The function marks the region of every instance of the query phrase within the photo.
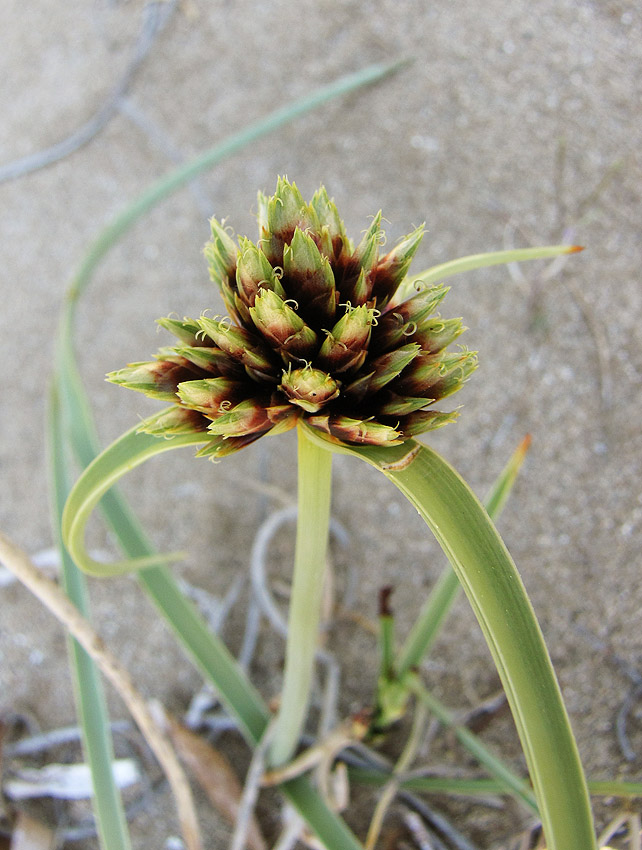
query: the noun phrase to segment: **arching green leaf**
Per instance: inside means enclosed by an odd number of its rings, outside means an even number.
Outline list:
[[[335,451],[361,458],[385,474],[415,507],[432,531],[451,563],[473,608],[490,649],[512,710],[538,803],[549,850],[589,850],[596,847],[588,791],[579,756],[559,687],[537,620],[516,567],[487,513],[468,485],[449,464],[428,447],[410,439],[402,445],[388,448],[333,446]],[[313,433],[311,439],[323,440]]]
[[[101,563],[91,557],[85,548],[85,529],[91,514],[103,495],[125,474],[155,455],[172,449],[198,445],[208,440],[207,433],[188,433],[165,439],[139,432],[140,424],[124,434],[95,459],[85,470],[74,486],[66,503],[62,521],[63,541],[76,564],[87,573],[97,577],[112,576],[151,566],[181,557],[180,553],[158,554],[109,563]]]

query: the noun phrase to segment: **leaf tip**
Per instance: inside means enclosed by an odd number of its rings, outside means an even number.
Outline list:
[[[394,590],[393,585],[384,585],[379,592],[379,617],[392,617],[392,609],[390,603],[390,599]]]
[[[532,435],[529,433],[527,433],[522,440],[518,448],[518,451],[523,458],[530,448],[532,443]]]

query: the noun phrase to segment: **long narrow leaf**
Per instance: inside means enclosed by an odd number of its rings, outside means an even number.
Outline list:
[[[441,794],[465,796],[497,796],[505,793],[504,787],[498,780],[490,778],[457,778],[435,775],[409,775],[398,779],[400,788],[405,790],[431,794]],[[642,782],[606,781],[589,780],[587,784],[591,796],[619,797],[623,799],[631,799],[642,798]],[[359,784],[381,787],[390,781],[392,772],[374,768],[356,767],[348,766],[349,779]]]
[[[434,266],[406,278],[401,285],[395,298],[396,302],[401,302],[415,287],[420,285],[429,286],[455,275],[481,268],[518,262],[556,257],[561,255],[575,253],[584,249],[580,246],[557,245],[518,249],[513,249],[469,255]]]
[[[549,850],[590,850],[596,846],[587,787],[575,742],[559,688],[538,623],[520,577],[504,544],[483,507],[463,479],[438,455],[429,448],[415,441],[407,441],[404,445],[388,448],[334,448],[342,453],[363,459],[384,473],[417,509],[444,550],[466,593],[487,641],[511,707],[536,795]]]
[[[395,667],[396,675],[401,679],[410,670],[418,666],[434,644],[457,597],[461,588],[457,574],[448,564],[438,579],[422,607],[419,615],[398,655]],[[531,439],[528,435],[516,449],[493,485],[484,502],[487,511],[492,520],[497,520],[509,496],[530,445]]]
[[[452,729],[460,742],[486,769],[500,784],[503,793],[509,793],[525,805],[531,812],[538,813],[538,807],[531,789],[525,781],[516,775],[483,744],[480,738],[466,727],[456,723],[449,710],[426,689],[416,676],[411,676],[410,687],[417,697],[442,724]]]
[[[116,575],[134,569],[144,569],[144,585],[152,588],[164,612],[169,618],[174,630],[189,632],[197,652],[193,652],[200,667],[206,661],[208,677],[215,677],[215,683],[222,697],[234,715],[238,717],[249,737],[253,739],[259,738],[269,716],[263,707],[260,698],[224,646],[215,636],[195,631],[193,607],[183,596],[178,597],[171,590],[172,582],[168,573],[158,567],[158,562],[168,558],[154,553],[145,540],[139,540],[134,558],[108,563],[97,563],[87,552],[84,539],[86,526],[91,514],[103,495],[125,474],[156,455],[172,449],[197,445],[204,440],[204,434],[190,434],[164,439],[139,432],[137,427],[124,434],[95,459],[85,470],[71,491],[62,516],[62,535],[63,541],[75,563],[86,572],[103,577]],[[129,547],[137,541],[129,540]]]
[[[93,802],[99,839],[103,850],[130,850],[131,844],[121,797],[113,776],[112,766],[114,759],[109,720],[101,677],[92,659],[74,638],[69,638],[69,651],[85,754],[91,773],[94,792]],[[89,603],[85,579],[68,555],[60,538],[62,510],[70,488],[65,461],[60,449],[63,445],[61,411],[56,394],[52,392],[48,411],[49,441],[51,460],[51,495],[53,522],[61,553],[63,585],[68,596],[85,617],[89,617]]]
[[[64,542],[75,562],[86,573],[99,577],[113,576],[150,566],[155,563],[177,559],[177,554],[153,555],[109,563],[98,562],[89,555],[84,544],[84,532],[89,517],[105,492],[123,475],[157,454],[176,448],[201,444],[207,439],[201,432],[178,435],[169,440],[139,433],[137,425],[118,439],[88,466],[70,494],[62,516],[62,533]]]

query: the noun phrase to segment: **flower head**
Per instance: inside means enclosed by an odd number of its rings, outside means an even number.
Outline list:
[[[203,431],[205,445],[199,454],[217,457],[233,452],[264,435],[288,430],[302,420],[332,441],[356,445],[392,445],[456,419],[456,413],[433,410],[434,403],[458,390],[476,367],[476,355],[464,349],[453,353],[445,350],[464,330],[460,319],[443,319],[434,313],[447,291],[443,286],[418,286],[405,301],[399,289],[423,235],[423,226],[416,229],[382,256],[383,234],[379,212],[355,248],[335,207],[322,187],[307,204],[295,184],[280,178],[273,197],[258,196],[260,238],[256,244],[242,237],[236,243],[217,219],[211,221],[212,237],[205,250],[212,280],[217,284],[229,315],[223,318],[159,319],[159,323],[179,340],[177,346],[161,348],[154,361],[133,364],[109,375],[107,379],[176,405],[145,421],[140,429],[163,437],[187,431]]]

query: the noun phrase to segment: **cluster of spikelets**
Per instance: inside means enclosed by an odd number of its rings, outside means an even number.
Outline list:
[[[343,221],[322,187],[307,204],[294,184],[280,178],[274,196],[258,195],[259,243],[240,237],[237,245],[220,222],[211,220],[212,238],[205,250],[212,279],[220,289],[229,317],[163,318],[158,322],[179,340],[178,346],[161,348],[154,361],[133,364],[108,376],[109,380],[174,405],[142,423],[141,431],[167,437],[189,431],[203,432],[205,446],[198,454],[220,457],[237,450],[266,434],[284,432],[302,421],[332,441],[353,445],[393,445],[454,420],[456,413],[433,410],[434,403],[458,390],[477,365],[476,356],[467,350],[445,351],[464,329],[460,319],[443,319],[434,313],[447,291],[443,286],[401,285],[424,232],[421,226],[380,257],[384,236],[379,212],[356,248],[346,235]]]

